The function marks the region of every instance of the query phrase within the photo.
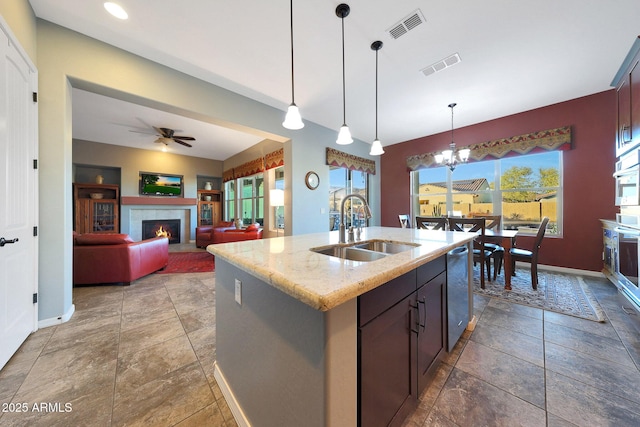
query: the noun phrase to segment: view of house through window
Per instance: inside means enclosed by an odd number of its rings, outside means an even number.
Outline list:
[[[550,217],[547,234],[561,235],[562,218],[562,151],[555,151],[546,153],[517,156],[498,160],[474,162],[459,165],[452,173],[447,167],[434,167],[412,172],[412,195],[414,216],[436,216],[461,215],[468,217],[487,215],[499,215],[503,217],[502,225],[504,229],[517,229],[522,233],[535,233],[543,217]]]
[[[329,220],[329,231],[338,230],[341,204],[345,196],[353,193],[358,194],[368,200],[368,174],[360,171],[353,171],[345,168],[335,167],[330,167],[329,180],[330,184],[329,191],[329,205],[330,209]],[[346,227],[354,226],[355,227],[368,225],[368,220],[364,217],[363,206],[361,201],[355,198],[350,198],[345,205],[345,219]]]

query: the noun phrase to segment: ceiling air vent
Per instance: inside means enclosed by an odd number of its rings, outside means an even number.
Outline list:
[[[411,13],[389,29],[387,31],[393,39],[396,39],[410,31],[426,21],[424,17],[418,8],[417,10]]]
[[[428,66],[421,70],[420,70],[426,77],[444,69],[459,63],[461,59],[458,53],[456,53],[446,58]]]

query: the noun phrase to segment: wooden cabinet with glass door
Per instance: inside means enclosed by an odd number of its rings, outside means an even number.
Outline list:
[[[97,184],[90,184],[74,183],[73,187],[74,191],[74,230],[78,233],[117,233],[120,231],[119,220],[119,185]]]
[[[198,215],[198,222],[197,226],[214,225],[218,223],[222,218],[222,191],[216,190],[198,190],[198,199],[197,203]]]

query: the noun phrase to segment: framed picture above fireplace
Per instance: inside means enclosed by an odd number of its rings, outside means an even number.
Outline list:
[[[175,197],[183,197],[184,181],[182,175],[176,175],[151,172],[140,172],[139,177],[139,191],[140,195],[152,196]]]

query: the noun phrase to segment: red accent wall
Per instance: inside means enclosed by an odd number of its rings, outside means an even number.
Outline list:
[[[455,129],[455,140],[458,148],[476,143],[569,125],[572,129],[573,150],[563,152],[564,188],[563,197],[563,236],[559,238],[545,238],[542,245],[539,262],[548,265],[595,271],[602,270],[602,231],[599,218],[614,219],[618,210],[614,205],[614,182],[612,178],[615,161],[615,90],[604,92],[477,124]],[[386,226],[399,226],[397,215],[410,212],[410,180],[406,165],[407,156],[446,149],[450,141],[450,131],[384,147],[385,153],[381,158],[381,225]],[[530,247],[533,237],[518,237],[518,246]]]

